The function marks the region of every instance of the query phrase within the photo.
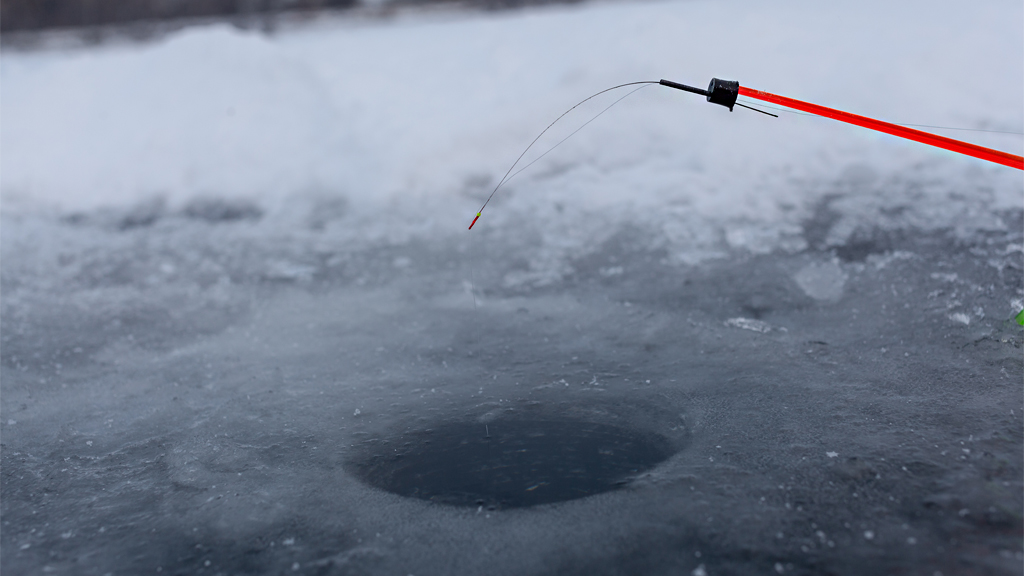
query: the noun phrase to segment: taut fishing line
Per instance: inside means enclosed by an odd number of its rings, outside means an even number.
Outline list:
[[[629,83],[611,87],[594,94],[578,103],[558,117],[541,132],[520,155],[496,186],[479,211],[469,228],[472,228],[483,209],[502,185],[506,183],[541,159],[620,102],[636,92],[658,82],[652,81],[642,81]],[[639,86],[614,101],[584,123],[575,130],[552,146],[539,156],[512,174],[512,172],[532,146],[557,122],[576,108],[588,101],[604,93],[620,88],[638,85]],[[478,309],[479,305],[476,294],[475,266],[471,266],[470,290],[473,298],[474,309]],[[472,258],[476,262],[476,255],[474,251]],[[476,247],[470,248],[475,251]]]
[[[485,201],[476,215],[468,229],[472,229],[483,210],[487,205],[501,186],[508,180],[512,171],[525,155],[540,138],[556,123],[579,106],[596,97],[607,92],[628,86],[657,84],[660,82],[654,81],[638,81],[617,85],[598,92],[582,100],[560,115],[543,130],[524,150],[508,170]],[[604,113],[609,108],[637,90],[634,91],[614,102],[578,129],[554,146],[553,149],[591,122]],[[540,156],[542,157],[552,150],[550,150]],[[541,158],[540,157],[529,164],[532,164]]]
[[[611,87],[596,93],[584,99],[559,116],[540,133],[519,156],[492,191],[476,214],[469,226],[471,230],[488,204],[503,184],[545,156],[620,101],[642,88],[656,84],[704,96],[709,102],[727,107],[731,111],[737,106],[778,118],[778,116],[751,106],[750,101],[736,102],[739,96],[760,101],[758,105],[786,112],[823,117],[851,124],[1018,169],[1024,171],[1024,157],[917,130],[912,127],[1012,134],[1021,134],[1015,132],[909,124],[890,123],[742,86],[738,82],[712,78],[707,91],[668,80],[632,82]],[[547,131],[564,117],[582,104],[604,93],[628,86],[640,86],[614,102],[531,162],[514,173],[513,171],[525,155]],[[767,102],[778,106],[771,106]]]
[[[1005,152],[918,130],[912,127],[917,127],[1011,134],[1021,134],[1003,131],[891,123],[830,108],[742,86],[737,82],[713,78],[707,90],[693,87],[667,80],[633,82],[614,86],[596,93],[581,101],[559,116],[540,133],[519,156],[492,191],[476,214],[469,226],[471,230],[488,204],[504,183],[531,166],[631,94],[652,84],[657,84],[683,91],[705,96],[708,102],[727,107],[731,111],[737,106],[777,118],[778,116],[750,105],[751,101],[737,102],[738,97],[757,100],[758,105],[785,112],[828,118],[966,155],[1024,171],[1024,157]],[[582,104],[604,93],[628,86],[640,86],[613,102],[596,115],[518,171],[513,171],[525,155],[547,131],[564,117]],[[1024,325],[1024,309],[1014,318],[1019,324]],[[477,305],[474,281],[471,285],[475,308]]]
[[[992,130],[988,129],[970,128],[915,124],[907,123],[893,122],[891,123],[900,126],[923,128],[988,133],[1009,135],[1024,136],[1024,132],[1016,131]],[[822,118],[814,114],[796,111],[781,107],[773,106],[758,102],[757,104],[762,107],[795,115]],[[752,101],[747,100],[741,101],[737,100],[736,105],[748,108],[743,102],[752,103]]]
[[[520,173],[534,164],[574,135],[606,112],[611,108],[623,100],[641,89],[649,87],[652,84],[644,84],[619,98],[606,107],[600,112],[561,140],[535,159],[515,172],[505,178],[499,185],[506,183]]]

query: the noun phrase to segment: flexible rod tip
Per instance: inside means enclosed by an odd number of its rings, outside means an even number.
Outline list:
[[[704,96],[709,96],[709,91],[689,86],[668,80],[661,79],[659,83],[661,85],[696,94]]]

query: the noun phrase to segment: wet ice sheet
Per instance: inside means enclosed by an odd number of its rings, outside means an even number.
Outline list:
[[[967,244],[947,235],[914,234],[861,260],[838,260],[831,251],[737,257],[695,267],[674,266],[635,229],[626,227],[570,264],[574,272],[548,288],[508,287],[501,281],[522,264],[501,257],[507,241],[494,237],[472,257],[454,242],[411,243],[321,257],[305,275],[288,278],[230,273],[219,281],[203,280],[218,251],[153,283],[146,274],[90,276],[90,269],[132,269],[160,253],[151,246],[219,245],[216,237],[235,237],[228,255],[266,249],[262,239],[243,240],[247,223],[165,223],[150,229],[102,232],[54,222],[53,229],[112,241],[63,285],[64,301],[6,290],[4,330],[4,570],[50,569],[70,573],[171,571],[258,572],[297,569],[304,572],[687,573],[702,564],[709,573],[757,571],[872,573],[910,569],[1012,573],[1021,566],[1021,329],[1008,321],[1012,299],[1020,297],[1019,234],[1001,234]],[[360,482],[346,467],[389,439],[455,422],[492,422],[540,415],[661,434],[682,449],[619,491],[516,511],[458,508],[390,494]],[[809,295],[798,279],[809,265],[843,271],[843,294],[837,302]],[[477,307],[461,281],[475,263]],[[737,318],[768,327],[749,331]],[[1021,213],[1005,215],[1019,228]],[[967,326],[950,314],[970,316]]]

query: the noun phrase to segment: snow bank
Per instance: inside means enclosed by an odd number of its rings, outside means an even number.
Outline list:
[[[3,126],[0,188],[7,211],[48,206],[63,212],[132,205],[158,196],[177,207],[196,197],[242,198],[258,203],[271,215],[288,212],[305,197],[338,197],[359,215],[360,234],[375,236],[413,225],[454,232],[464,227],[510,163],[547,123],[578,100],[611,84],[664,77],[701,86],[713,76],[893,121],[1021,131],[1024,84],[1020,3],[857,2],[842,6],[797,0],[769,4],[742,2],[654,2],[553,7],[503,13],[408,13],[391,20],[355,22],[336,17],[269,36],[219,25],[191,28],[154,43],[4,53],[0,59]],[[914,205],[903,217],[923,226],[1000,227],[990,214],[1020,204],[1019,172],[824,120],[788,115],[776,120],[744,110],[728,111],[679,92],[653,86],[638,92],[511,182],[486,212],[480,226],[500,229],[509,215],[528,215],[540,231],[555,228],[565,242],[588,243],[612,221],[631,219],[655,231],[682,261],[697,261],[733,247],[758,252],[803,247],[793,228],[809,207],[830,193],[856,191],[842,199],[844,217],[875,219],[886,207]],[[613,94],[580,108],[535,148],[538,154],[618,97]],[[947,131],[980,144],[1021,153],[1020,136]],[[889,183],[915,181],[915,197],[893,197]]]

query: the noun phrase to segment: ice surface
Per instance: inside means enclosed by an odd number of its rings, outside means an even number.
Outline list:
[[[325,18],[266,35],[215,25],[190,28],[153,42],[14,50],[0,54],[0,214],[1,566],[3,573],[618,574],[799,574],[960,573],[1019,574],[1022,567],[1022,329],[1010,319],[1021,308],[1024,216],[1021,173],[814,119],[732,112],[660,87],[640,90],[499,192],[472,232],[464,229],[514,157],[551,119],[588,94],[620,82],[664,77],[699,85],[714,76],[894,121],[1020,131],[1024,82],[1020,4],[740,2],[586,3],[513,12],[408,11],[380,21]],[[381,491],[350,472],[358,458],[453,423],[533,420],[605,426],[668,439],[674,453],[618,490],[509,511],[449,506]],[[973,142],[1021,153],[1019,136],[958,132]],[[609,103],[603,99],[551,135],[552,144]]]
[[[738,317],[728,319],[725,323],[726,325],[762,333],[771,331],[772,327],[768,323],[758,320],[747,318]]]
[[[794,279],[798,286],[809,296],[817,300],[838,301],[842,296],[843,288],[847,278],[841,267],[834,261],[830,262],[817,262],[806,265],[795,274]]]

